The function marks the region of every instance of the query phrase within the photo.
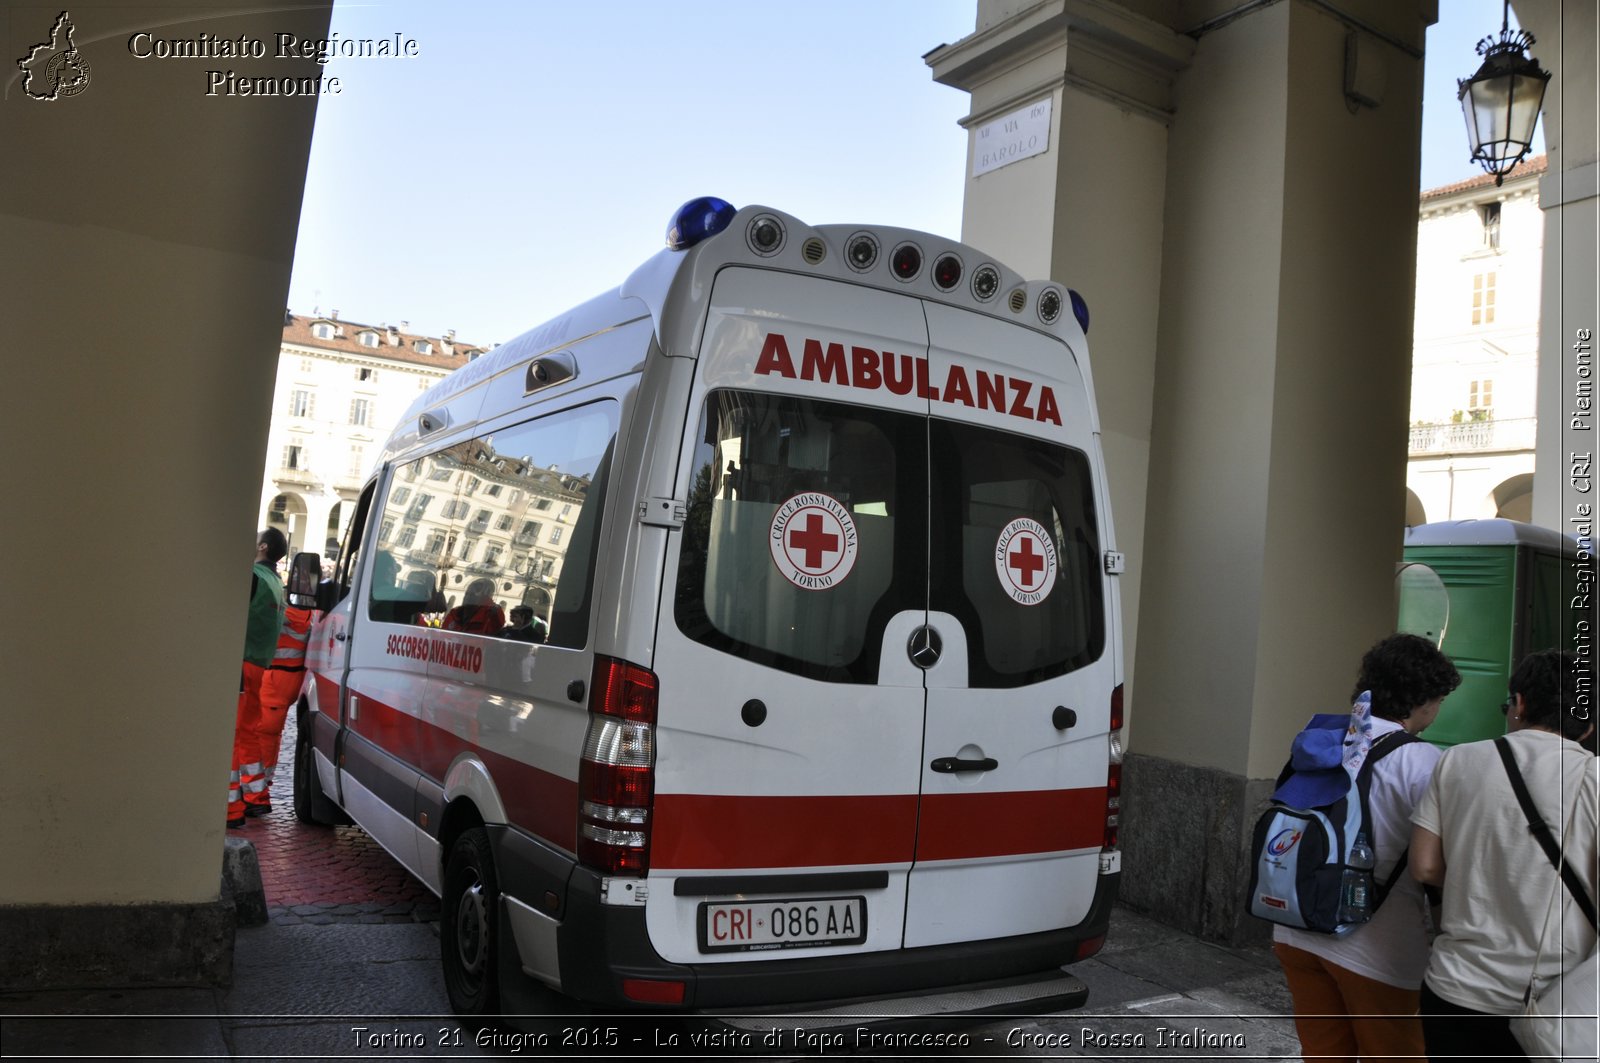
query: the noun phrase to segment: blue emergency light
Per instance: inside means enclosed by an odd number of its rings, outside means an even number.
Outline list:
[[[1089,311],[1086,303],[1082,296],[1074,290],[1069,289],[1068,294],[1073,314],[1086,336],[1089,326]]]
[[[731,222],[738,210],[720,197],[697,197],[685,203],[673,216],[666,234],[666,242],[669,249],[677,251],[686,250],[699,242],[724,230]]]

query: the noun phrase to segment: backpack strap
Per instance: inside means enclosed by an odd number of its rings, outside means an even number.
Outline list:
[[[1564,884],[1592,927],[1596,926],[1596,908],[1585,892],[1571,864],[1566,861],[1549,827],[1539,814],[1533,803],[1508,742],[1504,737],[1496,737],[1494,744],[1504,765],[1512,787],[1524,814],[1530,831],[1552,864],[1557,869]]]
[[[1396,730],[1379,737],[1373,744],[1366,759],[1358,773],[1357,787],[1362,813],[1362,821],[1370,825],[1371,821],[1368,799],[1371,773],[1377,762],[1405,745],[1421,741],[1418,737],[1402,730]],[[1384,882],[1374,882],[1376,893],[1373,906],[1375,912],[1407,868],[1409,855],[1408,843],[1401,851],[1391,872]],[[1372,841],[1376,853],[1376,837]]]

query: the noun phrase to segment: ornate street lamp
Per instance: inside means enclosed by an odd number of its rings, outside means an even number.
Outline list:
[[[1525,53],[1535,42],[1535,38],[1525,30],[1509,31],[1509,0],[1505,0],[1502,29],[1498,37],[1485,37],[1475,48],[1485,60],[1470,79],[1458,80],[1458,95],[1467,125],[1472,159],[1496,176],[1496,186],[1529,152],[1543,99],[1551,74]]]

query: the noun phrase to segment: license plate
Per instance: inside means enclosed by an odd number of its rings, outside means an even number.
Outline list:
[[[733,902],[702,902],[698,910],[699,947],[702,952],[751,951],[862,943],[866,937],[866,902],[864,896],[848,897],[756,900]]]

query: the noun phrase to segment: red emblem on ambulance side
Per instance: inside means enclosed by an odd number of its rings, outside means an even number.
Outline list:
[[[1025,605],[1036,605],[1049,595],[1056,579],[1057,559],[1054,541],[1043,524],[1029,518],[1017,518],[1008,523],[999,534],[995,554],[996,569],[1002,588],[1013,600]]]
[[[778,508],[771,523],[769,545],[774,563],[791,583],[806,590],[824,590],[835,586],[849,575],[854,566],[858,550],[857,530],[850,512],[834,498],[817,492],[802,492],[791,497]]]

